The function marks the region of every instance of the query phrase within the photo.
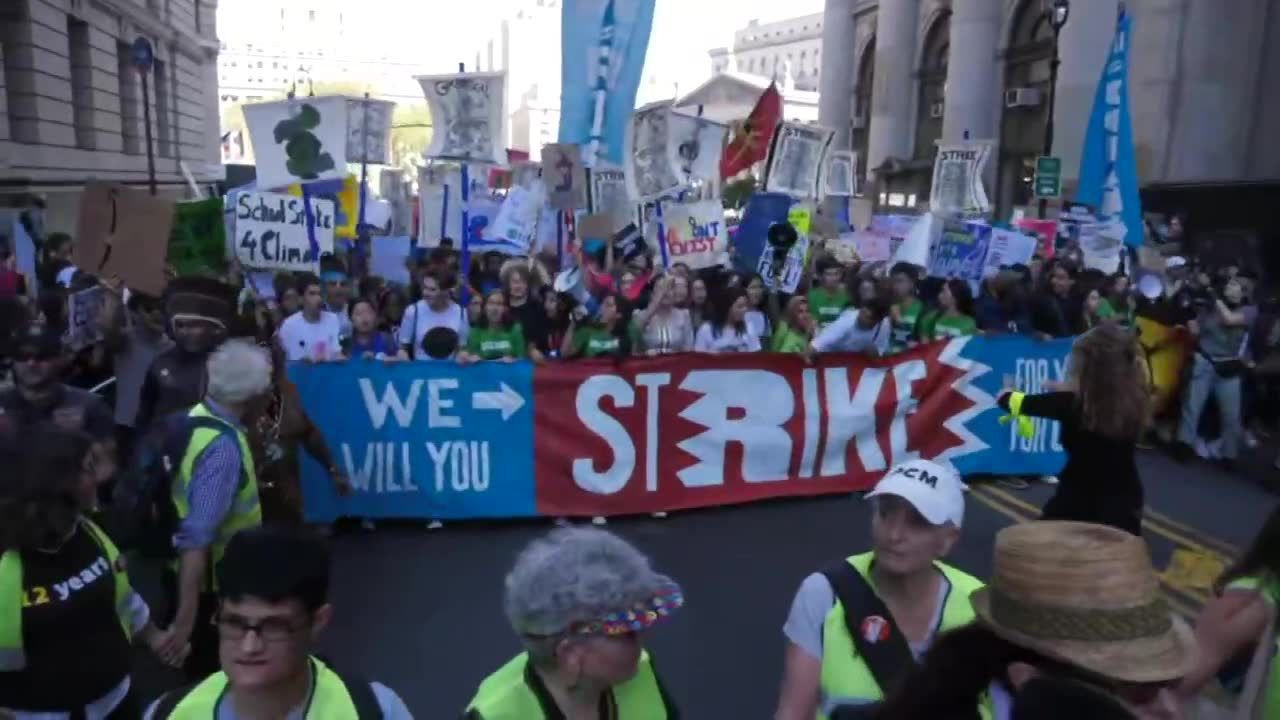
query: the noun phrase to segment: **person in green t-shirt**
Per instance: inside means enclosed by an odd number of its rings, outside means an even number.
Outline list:
[[[927,342],[942,339],[970,336],[977,333],[977,326],[974,317],[974,300],[972,290],[967,281],[954,278],[948,280],[942,285],[937,298],[937,307],[921,320],[920,339]]]
[[[504,290],[494,289],[484,296],[481,315],[470,331],[465,349],[459,359],[463,362],[472,362],[482,360],[500,360],[508,362],[527,357],[527,345],[521,325],[513,321]]]
[[[629,323],[624,316],[624,308],[618,295],[611,293],[602,297],[595,322],[588,324],[579,324],[576,315],[571,316],[571,321],[561,345],[561,357],[568,359],[578,357],[592,358],[604,356],[622,357],[630,353],[630,337],[627,330]]]
[[[814,328],[814,320],[810,313],[807,299],[802,296],[793,296],[788,302],[783,320],[777,324],[769,348],[771,352],[800,354],[805,352],[812,337]]]
[[[1112,276],[1103,295],[1100,312],[1105,318],[1113,320],[1124,329],[1131,330],[1135,325],[1135,303],[1132,296],[1129,277],[1121,272]]]
[[[893,302],[890,311],[892,322],[892,331],[889,354],[901,352],[916,344],[917,326],[924,309],[924,303],[917,297],[916,288],[918,277],[918,269],[909,263],[899,262],[891,269],[891,283]]]
[[[820,284],[808,291],[808,303],[810,311],[819,327],[824,327],[834,322],[851,303],[848,292],[844,284],[844,269],[839,262],[832,258],[827,257],[819,260],[815,265]]]

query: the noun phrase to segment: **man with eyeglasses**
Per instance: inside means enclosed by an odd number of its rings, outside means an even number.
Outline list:
[[[232,538],[218,570],[219,600],[216,618],[221,670],[197,684],[169,692],[147,709],[146,720],[199,718],[213,720],[306,720],[312,718],[411,720],[412,716],[399,696],[386,686],[343,671],[338,671],[311,653],[319,636],[332,619],[334,609],[328,600],[330,557],[325,541],[302,530],[270,527],[243,530]]]

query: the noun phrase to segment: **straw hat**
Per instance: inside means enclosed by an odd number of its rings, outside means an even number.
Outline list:
[[[1039,521],[1007,527],[997,534],[992,578],[989,586],[974,593],[971,600],[980,622],[1011,643],[1113,680],[1138,683],[1161,682],[1179,679],[1188,672],[1195,655],[1195,642],[1187,625],[1172,614],[1161,592],[1145,543],[1141,539],[1114,527],[1063,521]]]

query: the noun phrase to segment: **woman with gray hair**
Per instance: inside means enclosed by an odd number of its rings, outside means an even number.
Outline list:
[[[560,528],[530,544],[520,555],[506,579],[504,606],[508,618],[526,650],[482,682],[464,717],[468,720],[662,720],[678,718],[678,711],[659,679],[650,655],[642,649],[641,634],[683,605],[683,592],[673,580],[652,570],[649,560],[629,543],[604,530],[585,528]]]

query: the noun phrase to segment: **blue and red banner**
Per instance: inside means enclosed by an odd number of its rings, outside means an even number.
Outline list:
[[[794,354],[684,355],[622,361],[589,361],[547,365],[348,362],[291,367],[307,410],[358,490],[351,498],[337,498],[324,470],[307,457],[302,463],[307,517],[320,522],[343,516],[448,519],[512,517],[621,515],[730,504],[778,497],[848,492],[870,488],[891,465],[915,457],[948,460],[965,474],[1049,474],[1064,463],[1055,423],[1041,422],[1035,437],[1026,441],[1000,422],[994,399],[1009,378],[1021,389],[1033,393],[1064,377],[1070,340],[1039,342],[1017,337],[975,337],[939,342],[880,360],[843,355],[821,356],[813,366]]]

